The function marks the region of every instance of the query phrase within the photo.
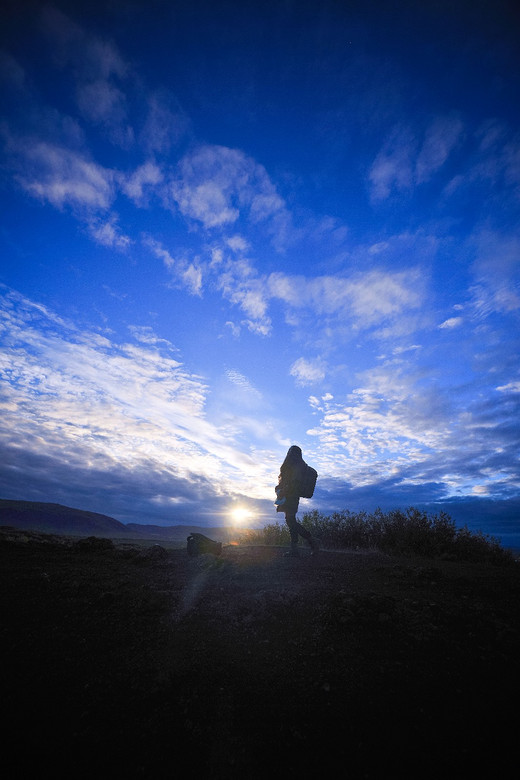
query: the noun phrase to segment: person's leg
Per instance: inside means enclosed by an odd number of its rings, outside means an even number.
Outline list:
[[[319,543],[317,539],[313,537],[311,533],[303,526],[297,522],[295,517],[295,528],[296,532],[304,538],[308,543],[312,550],[312,554],[318,552],[319,548]]]
[[[296,533],[300,535],[303,538],[310,543],[310,541],[312,537],[309,531],[303,526],[298,522],[297,522],[295,517],[295,527]]]
[[[291,544],[289,555],[298,556],[298,551],[297,547],[298,545],[298,524],[294,513],[286,513],[285,518],[289,529]]]

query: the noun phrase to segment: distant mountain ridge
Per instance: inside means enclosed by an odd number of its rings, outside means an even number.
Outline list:
[[[189,534],[195,532],[203,533],[218,541],[228,540],[229,532],[227,528],[214,528],[186,525],[161,526],[133,523],[125,524],[109,516],[97,513],[52,503],[0,499],[0,526],[10,526],[24,530],[30,530],[69,536],[92,536],[128,539],[153,539],[167,541],[185,541]]]

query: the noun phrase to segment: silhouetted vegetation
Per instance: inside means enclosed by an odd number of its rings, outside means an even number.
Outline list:
[[[304,514],[302,524],[319,539],[324,549],[374,549],[393,554],[416,555],[432,558],[441,557],[448,560],[459,560],[505,564],[515,562],[511,552],[503,548],[497,539],[479,531],[473,532],[466,527],[458,528],[450,516],[444,512],[434,515],[413,507],[404,510],[398,509],[385,512],[379,509],[372,513],[345,510],[325,516],[316,510]],[[247,532],[241,539],[242,543],[286,546],[290,542],[288,529],[285,523],[276,522],[256,531]]]

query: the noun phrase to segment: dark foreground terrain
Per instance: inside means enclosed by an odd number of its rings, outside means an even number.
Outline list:
[[[62,777],[225,778],[320,777],[331,771],[345,778],[432,777],[500,776],[518,764],[518,680],[520,649],[520,574],[516,567],[498,567],[391,557],[379,553],[321,552],[317,558],[283,559],[280,549],[227,547],[221,557],[189,557],[184,550],[92,539],[77,540],[4,529],[0,531],[2,642],[3,769],[5,778]]]

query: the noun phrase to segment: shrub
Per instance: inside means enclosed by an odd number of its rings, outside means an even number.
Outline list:
[[[441,557],[478,562],[507,563],[515,562],[512,554],[503,548],[497,540],[480,532],[471,532],[466,527],[458,529],[450,516],[444,512],[433,516],[413,506],[405,510],[397,509],[384,513],[380,508],[370,514],[345,510],[325,516],[314,510],[303,515],[302,525],[321,541],[321,546],[326,549],[364,549],[375,548],[390,553],[430,557]],[[289,545],[290,539],[287,525],[277,522],[257,531],[249,532],[241,537],[241,544]]]
[[[476,560],[484,562],[498,563],[514,561],[512,553],[502,548],[498,540],[493,537],[484,534],[480,531],[476,532],[472,532],[465,527],[458,530],[454,539],[453,550],[455,557],[460,560]]]
[[[249,530],[240,535],[239,540],[240,544],[250,544],[274,546],[280,546],[289,544],[290,538],[288,527],[284,524],[277,522],[256,530]]]

